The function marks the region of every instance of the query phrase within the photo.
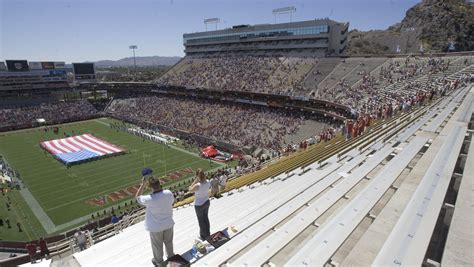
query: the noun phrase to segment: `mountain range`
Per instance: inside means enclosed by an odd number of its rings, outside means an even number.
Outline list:
[[[136,57],[136,66],[155,66],[162,65],[169,66],[173,65],[178,62],[182,58],[176,56],[172,57],[160,56],[146,56],[142,57]],[[125,67],[130,66],[134,66],[134,61],[133,57],[127,57],[117,60],[102,60],[94,62],[96,67],[114,67],[123,66]]]

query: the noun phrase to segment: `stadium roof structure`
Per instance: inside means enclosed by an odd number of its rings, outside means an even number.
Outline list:
[[[472,84],[435,101],[429,106],[421,107],[377,125],[366,135],[350,142],[343,152],[286,173],[277,174],[262,181],[252,183],[249,177],[248,185],[231,190],[218,199],[212,199],[210,210],[211,232],[238,230],[230,240],[214,251],[196,258],[191,258],[189,253],[199,230],[192,205],[185,205],[175,209],[174,249],[197,266],[218,266],[222,264],[254,266],[270,263],[279,266],[321,266],[326,264],[347,266],[440,264],[444,266],[467,265],[473,263],[473,237],[472,228],[473,214],[472,181],[474,177],[474,146],[472,141],[474,102],[474,88]],[[70,260],[82,266],[121,265],[133,266],[150,265],[152,254],[148,234],[140,222],[82,252],[75,253]],[[431,241],[438,239],[442,235],[446,235],[446,245],[441,248],[430,246]],[[283,164],[294,164],[301,156],[286,160]],[[458,196],[451,204],[453,191]]]

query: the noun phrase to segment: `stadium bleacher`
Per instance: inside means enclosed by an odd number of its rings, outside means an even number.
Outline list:
[[[219,103],[214,100],[198,100],[191,94],[181,98],[179,91],[174,95],[154,94],[153,89],[166,87],[215,93],[261,93],[269,99],[280,96],[303,101],[320,100],[339,105],[354,117],[370,116],[375,122],[349,140],[338,133],[345,128],[334,129],[334,138],[280,158],[258,170],[228,181],[222,198],[211,200],[211,232],[234,229],[239,231],[227,243],[206,255],[195,258],[190,257],[190,249],[197,235],[197,227],[191,197],[176,203],[175,251],[199,266],[236,265],[352,265],[358,263],[382,265],[395,263],[420,265],[469,260],[448,247],[460,234],[457,229],[465,227],[452,203],[443,203],[444,196],[451,191],[451,180],[470,176],[459,173],[473,159],[468,152],[460,151],[472,134],[473,92],[468,83],[472,78],[473,66],[465,63],[473,57],[468,55],[434,57],[322,58],[285,55],[200,57],[185,57],[143,93],[134,91],[115,98],[106,104],[109,114],[143,123],[160,124],[238,146],[257,146],[281,150],[288,144],[282,141],[285,134],[294,134],[307,118],[295,111],[289,111],[287,103],[276,103],[280,109],[268,109],[271,102],[247,100],[240,104]],[[87,250],[75,253],[62,263],[74,265],[150,265],[151,252],[141,210],[133,214],[132,222],[116,227],[107,226],[93,234],[94,244]],[[0,129],[38,126],[36,118],[45,118],[50,124],[98,117],[101,113],[86,100],[60,101],[47,97],[48,101],[39,100],[13,106],[3,105],[0,111]],[[430,244],[438,236],[440,216],[453,213],[446,218],[451,225],[446,245],[446,257],[432,257],[439,249]],[[72,239],[66,239],[53,244],[56,256],[76,251]],[[467,191],[461,186],[470,186],[463,178],[458,192]],[[237,125],[242,134],[234,134]],[[346,114],[335,111],[343,119]],[[360,253],[369,247],[370,253]]]
[[[446,266],[452,266],[469,265],[474,261],[474,257],[470,251],[472,251],[472,242],[473,238],[472,225],[474,211],[473,210],[471,193],[472,193],[473,186],[474,164],[467,164],[474,162],[474,153],[470,153],[467,158],[463,176],[459,188],[453,215],[449,230],[443,255],[441,265]],[[474,143],[471,138],[469,145],[468,151],[474,151]],[[472,115],[472,107],[474,107],[471,100],[470,105],[471,109],[469,114]]]
[[[450,178],[467,130],[468,117],[472,114],[472,97],[471,86],[455,91],[452,95],[434,102],[434,106],[418,109],[393,121],[393,125],[380,128],[367,145],[352,140],[352,145],[359,144],[361,151],[350,149],[346,153],[315,164],[307,164],[303,170],[297,168],[258,180],[249,179],[247,187],[228,185],[228,192],[223,198],[211,200],[211,233],[232,226],[239,231],[230,241],[202,258],[191,259],[196,265],[216,266],[223,263],[234,265],[258,265],[270,262],[277,265],[310,264],[361,264],[361,257],[367,265],[379,260],[378,252],[393,256],[388,247],[392,242],[383,242],[391,232],[395,233],[398,223],[422,217],[402,215],[410,210],[409,205],[405,211],[401,208],[394,214],[391,210],[403,203],[402,196],[407,203],[411,196],[422,200],[408,202],[415,206],[427,196],[415,192],[424,188],[425,178],[413,182],[414,177],[426,172],[425,177],[432,177],[430,169],[435,173],[447,163],[451,169],[444,172],[443,186],[437,187],[437,195],[443,196]],[[146,265],[150,263],[151,250],[142,223],[138,223],[82,252],[74,254],[75,261],[83,266],[104,264],[121,265]],[[192,205],[186,205],[175,209],[175,252],[185,254],[190,249],[197,232]],[[433,212],[430,220],[423,220],[433,226],[419,228],[429,230],[418,243],[427,248],[438,212]],[[385,238],[378,237],[375,243],[373,235],[380,232],[372,229],[386,224],[387,220],[391,221],[391,228],[384,227]],[[425,254],[415,245],[409,252],[417,255],[416,264],[422,264]],[[439,210],[443,197],[437,197],[436,205],[428,210]],[[378,246],[377,250],[366,251],[369,246]],[[396,238],[407,236],[398,233],[392,235]],[[364,255],[356,252],[364,249]],[[260,205],[249,205],[258,201]],[[451,158],[447,162],[444,157]],[[383,198],[383,204],[378,203]]]
[[[440,153],[440,150],[453,125],[457,124],[455,121],[458,114],[463,114],[465,110],[469,108],[469,98],[467,97],[461,109],[454,114],[449,122],[451,126],[446,125],[442,132],[431,143],[430,147],[420,159],[418,163],[407,177],[407,181],[401,185],[386,206],[379,215],[379,219],[372,224],[354,247],[354,249],[341,264],[346,265],[359,264],[364,265],[371,264],[376,256],[376,253],[381,249],[389,234],[390,229],[393,229],[404,208],[408,205],[411,196],[415,196],[414,192],[417,190],[417,185],[421,183],[421,179],[427,172],[430,167],[434,169],[435,165],[432,166],[433,159],[438,155],[447,156]],[[458,260],[461,262],[469,259],[470,255],[464,254],[465,249],[469,250],[469,244],[466,247],[460,248],[460,254]],[[446,253],[451,253],[448,244],[446,244],[443,256],[443,260]],[[425,135],[431,138],[435,136],[430,133],[423,132],[419,134]],[[456,153],[448,153],[455,158]],[[459,223],[454,218],[451,223]],[[470,175],[465,168],[464,174]],[[470,165],[466,162],[466,169]],[[418,253],[423,257],[425,253]],[[471,112],[469,122],[473,114]],[[471,90],[468,86],[467,90]],[[472,90],[469,94],[471,96]]]
[[[98,117],[98,112],[87,100],[78,100],[74,101],[35,103],[35,105],[15,106],[7,106],[0,109],[0,131],[10,130],[34,127],[43,124],[36,121],[39,119],[43,119],[49,124],[53,124],[72,121],[83,120]]]

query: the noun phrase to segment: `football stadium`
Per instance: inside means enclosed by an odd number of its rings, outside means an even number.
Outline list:
[[[294,20],[295,6],[273,9],[274,24],[239,24],[218,29],[219,18],[204,19],[206,31],[181,33],[184,55],[158,75],[142,78],[145,71],[135,56],[136,45],[130,45],[134,56],[125,74],[93,62],[42,61],[4,58],[0,63],[0,177],[1,181],[0,230],[0,266],[416,266],[472,266],[473,252],[474,109],[474,44],[471,36],[451,35],[441,46],[425,36],[428,30],[410,26],[410,16],[415,16],[418,23],[446,8],[459,13],[457,18],[474,13],[474,4],[461,0],[446,1],[424,0],[408,10],[402,22],[375,36],[351,30],[351,24],[326,18]],[[288,16],[290,21],[277,22],[277,16]],[[400,39],[395,44],[390,34]],[[360,41],[369,37],[376,41]]]

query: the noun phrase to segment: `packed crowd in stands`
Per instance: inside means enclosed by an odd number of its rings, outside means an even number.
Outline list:
[[[308,96],[314,88],[304,88],[308,86],[303,82],[308,74],[316,74],[320,60],[316,58],[273,57],[257,56],[230,56],[222,57],[186,58],[182,62],[159,79],[157,84],[164,85],[172,85],[220,90],[247,91],[291,95]],[[411,57],[390,59],[371,72],[363,70],[354,73],[361,80],[354,85],[354,77],[350,82],[345,79],[345,75],[333,86],[322,86],[316,90],[314,97],[348,106],[359,112],[376,114],[381,107],[401,101],[407,102],[421,91],[427,91],[419,88],[416,79],[424,75],[429,76],[447,71],[451,65],[462,63],[466,66],[471,63],[466,59],[462,62],[453,63],[460,58],[452,57],[441,58],[433,57]],[[364,69],[364,58],[359,64],[347,63],[342,59],[339,69],[348,75],[352,73],[351,69],[355,70]],[[346,70],[343,64],[349,64],[351,68]],[[397,88],[398,84],[402,84],[403,88]],[[335,67],[333,71],[339,71]],[[428,82],[438,82],[433,80]],[[367,63],[372,62],[368,59]]]
[[[400,112],[408,112],[413,108],[422,106],[428,102],[433,100],[433,98],[443,96],[449,91],[454,90],[468,83],[470,79],[470,77],[464,74],[460,79],[448,82],[445,77],[441,78],[439,82],[442,85],[438,87],[432,86],[429,91],[419,90],[414,94],[408,97],[402,98],[398,98],[398,101],[394,102],[389,102],[382,105],[378,105],[376,109],[374,109],[374,113],[359,114],[358,118],[354,120],[350,119],[346,120],[345,124],[342,130],[343,135],[348,139],[354,138],[362,134],[371,124],[372,120],[385,119],[392,117]]]
[[[284,112],[261,107],[257,107],[234,104],[229,104],[207,100],[161,97],[153,97],[115,100],[108,111],[122,118],[128,118],[137,119],[204,136],[220,141],[224,141],[239,146],[252,146],[263,147],[278,150],[284,146],[283,136],[295,134],[305,121],[304,115],[290,115]]]
[[[452,85],[447,82],[446,77],[438,78],[431,78],[421,84],[415,80],[425,74],[431,75],[446,71],[449,67],[451,63],[450,59],[434,58],[424,58],[408,57],[404,59],[393,59],[380,67],[377,74],[362,73],[361,81],[352,87],[343,79],[337,83],[334,88],[321,88],[318,92],[318,97],[333,102],[349,106],[359,113],[380,117],[381,110],[389,108],[396,109],[402,106],[409,106],[414,103],[414,99],[418,98],[422,95],[437,93],[441,94],[443,90]],[[442,84],[441,87],[431,85],[438,85]],[[431,92],[435,90],[439,92]]]
[[[13,107],[0,109],[0,129],[4,129],[9,130],[17,128],[33,127],[39,124],[37,120],[40,119],[44,119],[46,123],[56,123],[87,119],[97,115],[97,111],[87,100],[80,100],[76,101],[72,101],[48,103],[42,103],[38,105],[34,105],[21,107]]]
[[[290,95],[305,95],[302,83],[306,75],[314,65],[318,64],[318,59],[314,58],[271,57],[257,56],[234,56],[232,57],[219,57],[197,58],[192,59],[188,58],[184,59],[180,67],[174,67],[177,69],[168,72],[158,80],[158,85],[171,85],[211,89],[212,90],[246,91]]]

